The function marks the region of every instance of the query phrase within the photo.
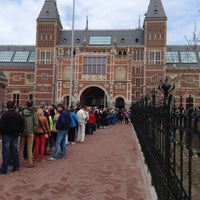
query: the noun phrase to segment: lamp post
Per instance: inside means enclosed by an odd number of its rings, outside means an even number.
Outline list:
[[[73,72],[73,66],[74,54],[73,56],[74,48],[74,21],[75,5],[75,0],[73,0],[73,7],[72,22],[72,30],[71,45],[71,56],[70,71],[70,84],[69,99],[69,105],[67,106],[71,106],[72,102],[72,82],[73,76],[72,78]]]
[[[152,100],[152,104],[153,108],[155,108],[155,104],[156,94],[157,93],[156,88],[153,88],[151,92]]]
[[[164,82],[161,82],[161,83],[158,87],[160,91],[164,94],[164,102],[163,102],[165,107],[165,109],[166,107],[169,112],[168,108],[169,109],[171,101],[172,96],[170,94],[171,91],[175,89],[175,85],[173,84],[174,85],[169,84],[167,77],[166,78]]]
[[[106,106],[106,84],[107,76],[105,72],[105,80],[104,84],[105,88],[104,95],[104,110]]]
[[[56,67],[56,59],[54,55],[55,60],[54,58],[53,65],[53,74],[54,72],[53,77],[53,86],[52,84],[53,88],[52,86],[53,90],[53,105],[55,105],[56,101],[56,82],[57,78],[56,69],[57,65]]]
[[[104,110],[106,106],[106,92],[104,90]]]

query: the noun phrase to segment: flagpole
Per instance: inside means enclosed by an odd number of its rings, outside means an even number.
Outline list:
[[[73,74],[73,67],[74,53],[73,55],[74,49],[74,23],[75,7],[75,0],[73,0],[73,7],[72,22],[72,28],[71,43],[71,57],[70,72],[70,84],[69,99],[69,106],[73,105],[72,104],[72,84],[73,76],[72,78]]]

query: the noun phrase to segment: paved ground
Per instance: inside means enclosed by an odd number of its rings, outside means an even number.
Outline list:
[[[142,165],[136,139],[131,126],[129,125],[122,124],[111,126],[105,129],[98,129],[93,135],[87,136],[84,144],[68,145],[68,151],[66,159],[59,159],[56,161],[45,161],[34,168],[30,169],[24,165],[21,167],[19,172],[12,172],[10,167],[8,175],[0,175],[0,200],[55,200],[148,200],[146,183],[144,177],[141,165]]]

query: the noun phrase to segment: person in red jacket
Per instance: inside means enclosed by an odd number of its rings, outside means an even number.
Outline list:
[[[94,130],[94,126],[96,125],[96,118],[92,109],[89,111],[89,119],[87,123],[88,123],[88,127],[89,131],[88,129],[89,133],[87,134],[92,135]]]

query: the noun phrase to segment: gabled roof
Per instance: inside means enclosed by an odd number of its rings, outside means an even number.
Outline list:
[[[167,19],[167,17],[164,10],[161,0],[150,0],[150,2],[147,13],[146,12],[146,17],[145,17],[146,19],[151,18],[163,18]]]
[[[168,45],[170,46],[166,46],[166,64],[170,69],[170,67],[182,69],[181,68],[193,69],[196,68],[200,68],[200,46],[179,45]]]
[[[91,46],[110,46],[114,45],[121,46],[139,46],[144,45],[144,30],[142,29],[136,29],[132,30],[75,30],[74,33],[74,46],[84,46],[82,45]],[[58,45],[64,45],[71,46],[71,42],[72,32],[71,30],[63,30],[61,33],[58,43]]]
[[[60,18],[59,12],[58,12],[56,0],[45,0],[45,1],[41,10],[38,19],[37,17],[37,21],[57,21],[61,27],[62,28],[63,28],[62,25]]]
[[[7,45],[2,45],[4,46],[0,46],[0,67],[34,67],[35,65],[35,58],[36,60],[35,53],[35,46],[33,46],[11,45],[5,46]]]

